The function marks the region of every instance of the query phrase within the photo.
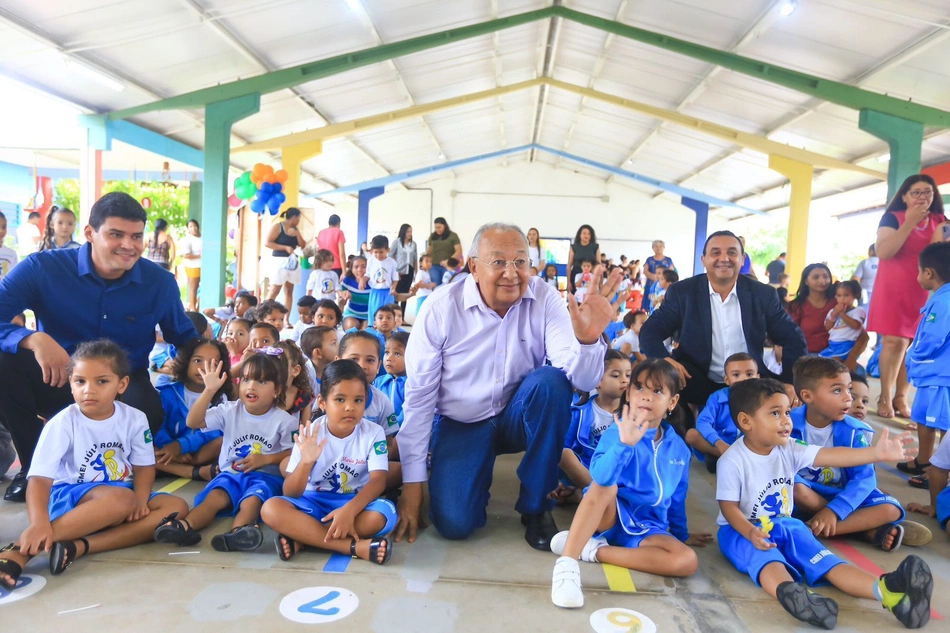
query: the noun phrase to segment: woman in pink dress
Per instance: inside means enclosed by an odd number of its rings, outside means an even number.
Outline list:
[[[904,361],[906,351],[915,334],[921,310],[929,294],[917,284],[918,256],[926,245],[942,239],[942,225],[947,222],[942,201],[934,181],[929,175],[919,174],[907,178],[887,208],[877,231],[876,250],[880,261],[869,310],[867,330],[880,334],[882,342],[880,361],[881,394],[878,403],[878,416],[889,418],[898,415],[909,419],[912,410],[906,398],[909,388]]]

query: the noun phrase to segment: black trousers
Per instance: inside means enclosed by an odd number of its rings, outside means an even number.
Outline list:
[[[10,433],[24,470],[28,470],[43,426],[39,416],[47,420],[74,402],[68,383],[58,389],[43,382],[42,372],[32,351],[20,349],[16,354],[0,353],[0,421]],[[146,368],[132,372],[129,387],[121,397],[121,401],[145,413],[153,435],[161,428],[164,418],[164,412],[159,394],[152,385]]]
[[[682,359],[677,359],[686,369],[690,373],[691,377],[687,382],[681,393],[680,400],[685,403],[696,405],[701,411],[705,406],[710,395],[714,392],[725,387],[725,384],[712,381],[708,376],[708,372],[701,369],[697,366],[689,361]]]
[[[401,293],[408,293],[413,283],[415,269],[410,265],[408,273],[401,273],[396,288],[396,292]],[[402,308],[405,314],[406,301],[402,301],[398,303]]]

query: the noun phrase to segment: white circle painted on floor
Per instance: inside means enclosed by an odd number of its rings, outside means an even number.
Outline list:
[[[657,629],[653,621],[646,616],[638,612],[621,608],[606,608],[594,612],[590,618],[590,623],[595,633],[656,633]]]
[[[14,589],[10,592],[0,587],[0,606],[15,602],[31,596],[42,590],[46,583],[46,578],[42,576],[36,575],[25,574],[20,576]]]
[[[335,587],[309,587],[292,592],[284,597],[280,604],[280,614],[291,621],[308,624],[321,624],[343,619],[355,611],[359,603],[358,596],[349,590]]]

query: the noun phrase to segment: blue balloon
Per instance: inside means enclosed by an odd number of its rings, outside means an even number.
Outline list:
[[[272,184],[272,190],[275,194],[283,192],[282,191],[282,183],[277,182]]]
[[[251,209],[254,213],[258,214],[262,214],[264,212],[266,205],[264,201],[259,198],[251,202]]]
[[[282,204],[286,201],[286,197],[285,194],[281,193],[277,193],[272,197],[277,200],[278,200],[280,204]]]
[[[260,191],[264,193],[269,195],[273,190],[273,185],[274,184],[265,182],[260,185]]]
[[[276,215],[280,208],[281,204],[274,196],[267,203],[267,207],[270,211],[272,215]]]

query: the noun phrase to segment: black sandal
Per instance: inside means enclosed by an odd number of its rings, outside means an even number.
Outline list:
[[[903,526],[897,523],[890,523],[879,527],[875,532],[871,543],[880,549],[886,552],[891,552],[897,550],[900,546],[903,540],[904,534],[904,530]],[[898,533],[892,537],[893,539],[890,547],[885,547],[884,542],[893,529],[897,529]]]
[[[392,541],[387,537],[374,539],[370,542],[369,555],[369,562],[380,565],[386,564],[391,559],[393,548]],[[352,558],[360,558],[356,552],[356,540],[351,541],[350,551]],[[382,561],[378,561],[378,552],[379,548],[384,542],[386,545],[386,550]]]
[[[925,474],[925,469],[931,466],[929,463],[919,463],[915,457],[914,459],[904,462],[898,462],[896,466],[898,470],[907,474],[920,476]]]
[[[193,467],[191,476],[192,480],[207,481],[213,480],[220,472],[220,467],[216,462],[209,465],[206,464]],[[205,479],[201,474],[201,469],[206,466],[209,466],[209,478]]]
[[[913,476],[908,479],[908,483],[911,487],[919,489],[929,490],[929,479],[922,475],[916,475],[918,476]]]
[[[290,560],[298,553],[297,544],[294,540],[287,536],[278,533],[275,539],[275,546],[280,559],[285,562]],[[285,553],[284,547],[289,545],[290,553],[289,555]]]
[[[0,580],[0,587],[7,591],[13,591],[24,569],[21,564],[9,559],[0,557],[0,573],[12,578],[12,581]],[[19,548],[13,543],[11,543],[0,550],[0,554]]]
[[[52,575],[58,575],[64,572],[77,558],[77,550],[76,541],[72,540],[55,542],[51,549],[49,557],[49,567]],[[89,550],[89,544],[86,538],[80,537],[78,541],[83,543],[85,548],[83,554],[87,554]]]
[[[166,516],[156,528],[154,534],[154,540],[161,543],[167,543],[182,546],[190,546],[198,544],[201,540],[201,535],[189,525],[178,519],[178,513],[176,512]]]
[[[246,525],[237,527],[226,533],[213,536],[211,542],[212,548],[218,551],[224,552],[239,551],[252,551],[257,549],[263,543],[263,534],[261,528],[257,525]]]

